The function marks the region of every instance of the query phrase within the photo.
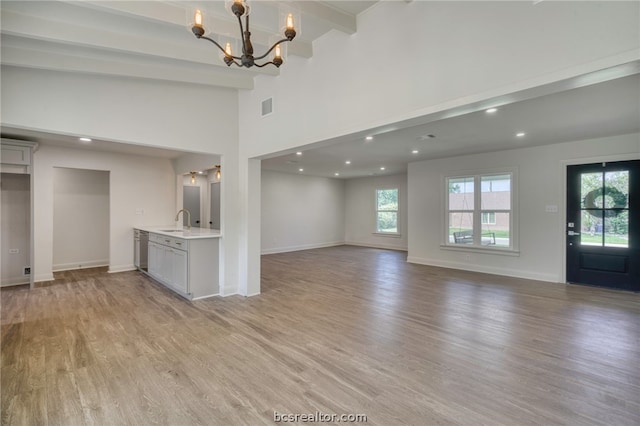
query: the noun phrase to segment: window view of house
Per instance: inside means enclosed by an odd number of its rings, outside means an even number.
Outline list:
[[[497,175],[483,175],[447,178],[448,202],[448,244],[458,244],[503,247],[511,247],[512,243],[511,234],[511,193],[512,179],[510,174],[501,174]]]

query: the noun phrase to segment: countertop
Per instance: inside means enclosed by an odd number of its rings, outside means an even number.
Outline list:
[[[190,231],[186,228],[178,228],[174,225],[168,225],[166,226],[137,226],[133,228],[153,233],[183,239],[196,239],[215,238],[219,238],[222,236],[219,230],[204,228],[198,228],[192,227]]]

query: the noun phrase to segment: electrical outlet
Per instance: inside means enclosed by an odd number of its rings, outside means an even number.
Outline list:
[[[24,267],[24,275],[27,276],[31,274],[31,267],[27,266],[28,267]]]
[[[9,249],[9,254],[17,254],[19,253],[19,249]]]

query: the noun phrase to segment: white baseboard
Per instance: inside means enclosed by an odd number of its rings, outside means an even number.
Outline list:
[[[53,265],[53,272],[58,272],[71,270],[84,269],[108,266],[110,261],[107,259],[105,260],[98,260],[82,262],[78,262],[62,264]]]
[[[254,292],[256,293],[252,293],[245,296],[246,297],[251,297],[256,296],[261,294],[261,292]]]
[[[8,277],[3,279],[0,284],[0,287],[7,287],[21,285],[26,284],[30,284],[30,281],[29,276],[17,276],[15,277]]]
[[[217,296],[219,296],[219,293],[214,293],[216,294],[213,294],[197,297],[190,299],[193,301],[205,299]]]
[[[346,244],[342,241],[337,242],[331,242],[315,244],[310,244],[295,246],[282,247],[278,248],[262,249],[261,252],[262,255],[281,253],[314,249],[332,247]]]
[[[450,261],[446,261],[409,256],[407,259],[407,263],[412,263],[440,267],[490,274],[542,281],[556,283],[565,283],[558,275],[554,274],[539,273],[535,272],[493,267],[489,266]]]
[[[403,251],[408,251],[408,247],[399,247],[394,245],[374,243],[364,243],[358,242],[348,241],[343,244],[348,245],[375,248],[394,250]]]
[[[52,272],[48,273],[42,274],[36,274],[34,277],[34,282],[39,282],[54,281],[54,276]]]
[[[137,269],[133,264],[129,264],[127,265],[123,265],[109,266],[108,273],[117,273],[122,272],[133,271]]]

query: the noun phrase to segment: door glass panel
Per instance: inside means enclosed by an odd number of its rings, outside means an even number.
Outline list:
[[[602,246],[603,242],[603,228],[604,230],[602,215],[602,210],[583,210],[581,213],[581,227],[579,231],[580,233],[580,241],[581,245],[589,245]]]
[[[474,177],[461,177],[459,178],[451,178],[448,180],[449,184],[449,210],[474,210]]]
[[[449,242],[456,244],[473,244],[473,212],[449,212]]]
[[[628,208],[629,190],[629,171],[626,171],[605,172],[604,207],[607,208]]]
[[[617,215],[613,215],[610,217],[605,217],[605,241],[604,245],[607,247],[628,247],[629,237],[628,233],[629,221],[629,217],[628,210],[620,211],[611,210],[611,213],[618,213]]]
[[[595,173],[585,173],[581,174],[581,206],[583,209],[596,208],[601,208],[602,206],[601,198],[603,183],[603,175],[600,171]]]

